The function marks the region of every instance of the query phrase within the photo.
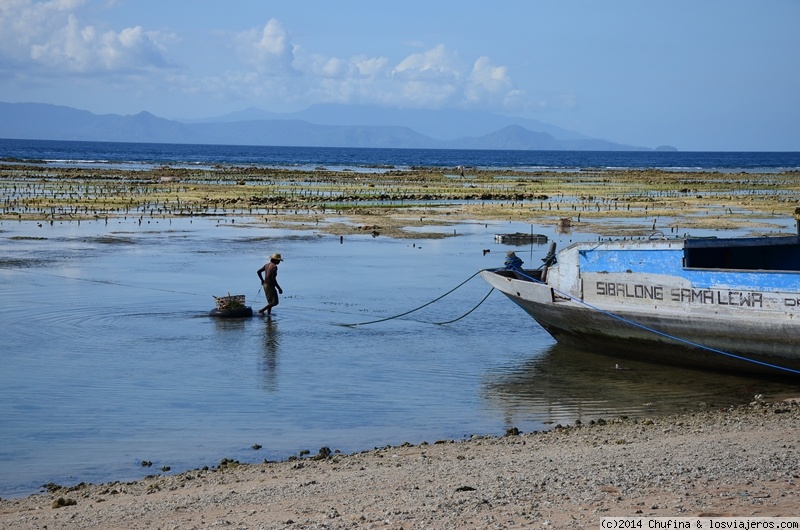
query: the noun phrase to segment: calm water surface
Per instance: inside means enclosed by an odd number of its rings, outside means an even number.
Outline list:
[[[800,152],[676,152],[654,151],[569,151],[366,148],[341,148],[141,143],[0,139],[0,159],[13,160],[40,161],[52,166],[142,169],[165,164],[181,167],[212,167],[217,164],[230,165],[254,165],[311,169],[320,166],[338,170],[344,169],[360,171],[384,168],[407,168],[417,166],[455,167],[459,165],[482,168],[533,168],[557,170],[576,170],[588,168],[658,168],[683,171],[762,172],[790,171],[800,169]]]
[[[656,415],[705,404],[720,406],[748,402],[756,393],[779,394],[796,390],[790,384],[641,364],[562,348],[516,306],[495,292],[469,316],[452,324],[438,325],[470,311],[490,290],[477,276],[439,302],[401,318],[355,327],[344,326],[393,316],[425,304],[467,280],[482,268],[501,266],[507,247],[494,243],[494,233],[530,231],[530,225],[473,223],[456,226],[459,237],[436,240],[394,240],[366,235],[340,238],[304,231],[272,230],[243,219],[233,222],[206,218],[199,220],[104,221],[47,225],[5,221],[0,231],[0,497],[32,493],[47,481],[61,484],[136,479],[170,465],[171,473],[218,463],[223,457],[248,462],[286,458],[307,449],[314,455],[323,445],[346,453],[380,446],[501,433],[513,426],[525,432],[603,417]],[[285,292],[272,319],[217,320],[207,316],[214,305],[212,295],[245,294],[255,310],[264,304],[255,271],[273,251],[285,256],[278,278]],[[538,264],[547,246],[515,249],[528,264]],[[562,246],[582,236],[555,234],[537,226]],[[153,468],[140,467],[143,460],[153,461]]]

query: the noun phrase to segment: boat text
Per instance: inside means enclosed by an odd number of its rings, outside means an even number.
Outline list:
[[[631,284],[623,282],[614,282],[596,281],[596,295],[600,296],[659,300],[664,300],[666,295],[668,299],[674,302],[693,304],[707,304],[746,307],[763,307],[764,302],[763,293],[742,291],[705,289],[679,288],[667,288],[659,286],[640,284]],[[800,300],[786,299],[784,303],[788,306],[793,304],[800,306]]]
[[[640,284],[619,283],[598,281],[596,282],[597,290],[596,294],[602,296],[663,300],[663,296],[664,290],[662,286],[651,286]]]

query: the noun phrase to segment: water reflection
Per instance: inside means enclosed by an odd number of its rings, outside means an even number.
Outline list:
[[[556,233],[560,235],[568,235],[572,233],[571,224],[572,221],[571,218],[561,218],[557,223],[555,230]],[[578,220],[580,220],[580,216],[578,216]]]
[[[624,416],[643,417],[667,414],[680,410],[694,410],[705,407],[720,407],[751,402],[756,394],[778,398],[790,394],[792,386],[785,381],[747,377],[735,374],[724,374],[659,365],[608,356],[555,344],[544,349],[541,353],[516,365],[503,367],[487,374],[482,391],[484,398],[501,411],[509,428],[538,423],[553,424],[570,424],[578,420],[585,422],[595,419]]]
[[[276,320],[270,317],[266,317],[264,325],[263,346],[263,358],[262,367],[264,385],[265,389],[271,392],[277,391],[278,387],[277,382],[277,363],[280,344],[280,336],[279,327]]]
[[[245,326],[248,319],[240,318],[217,318],[211,317],[215,324],[216,331],[220,333],[239,332],[245,329]]]

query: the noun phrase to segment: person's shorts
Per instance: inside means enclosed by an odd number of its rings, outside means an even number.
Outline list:
[[[266,296],[267,302],[270,305],[277,305],[279,300],[277,290],[275,286],[270,286],[266,284],[263,284],[263,288]]]

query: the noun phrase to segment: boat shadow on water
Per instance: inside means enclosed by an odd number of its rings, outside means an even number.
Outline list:
[[[759,399],[770,400],[797,396],[798,387],[796,381],[765,376],[755,378],[751,375],[718,372],[664,365],[594,352],[557,343],[543,349],[541,353],[522,362],[487,374],[483,386],[483,397],[494,406],[502,410],[507,427],[529,428],[538,424],[553,425],[623,417],[642,418],[710,408],[722,408],[749,403]]]

